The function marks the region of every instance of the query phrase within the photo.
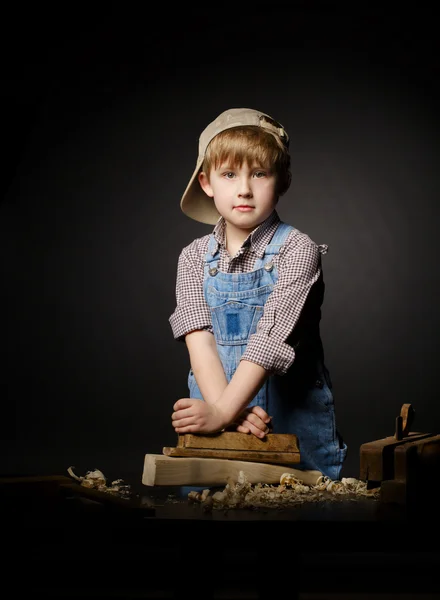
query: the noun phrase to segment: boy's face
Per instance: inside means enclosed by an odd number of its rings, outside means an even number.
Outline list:
[[[207,195],[213,198],[216,207],[221,216],[225,219],[228,228],[242,231],[247,234],[252,231],[272,213],[278,201],[276,176],[272,171],[256,165],[251,166],[246,163],[239,167],[224,163],[218,168],[212,168],[208,178],[207,174],[202,171],[199,175],[199,181],[202,188]]]

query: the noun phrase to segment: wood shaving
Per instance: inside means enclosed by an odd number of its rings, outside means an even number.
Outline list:
[[[85,476],[81,477],[76,475],[73,471],[74,467],[70,466],[67,470],[70,476],[81,484],[81,486],[88,488],[92,488],[98,491],[112,494],[124,498],[129,498],[131,494],[130,486],[124,483],[123,479],[119,479],[112,481],[110,486],[107,485],[107,480],[102,471],[96,469],[92,471],[88,471]]]
[[[244,508],[250,509],[267,508],[285,508],[302,504],[306,502],[335,501],[346,499],[355,500],[360,497],[379,498],[380,488],[367,489],[367,482],[353,478],[342,478],[339,482],[322,475],[314,486],[305,485],[303,481],[287,473],[281,475],[279,485],[265,484],[249,484],[244,471],[240,471],[236,482],[230,478],[223,491],[218,491],[211,495],[209,488],[199,492],[191,491],[188,495],[188,500],[193,503],[199,503],[207,510],[215,509]]]

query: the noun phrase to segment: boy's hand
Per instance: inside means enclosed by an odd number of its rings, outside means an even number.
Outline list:
[[[191,433],[195,432],[202,433],[213,433],[221,430],[228,424],[224,414],[221,412],[220,407],[213,404],[209,404],[201,400],[193,398],[181,398],[173,405],[174,411],[172,415],[172,425],[177,433]]]
[[[271,431],[271,418],[265,410],[259,406],[254,406],[243,411],[235,421],[237,425],[236,430],[243,433],[251,433],[261,438]]]
[[[192,398],[181,398],[173,405],[172,424],[177,433],[212,433],[220,431],[228,425],[227,419],[221,410],[219,404],[209,404],[201,400]],[[257,437],[262,438],[271,431],[271,418],[263,408],[258,406],[254,406],[244,410],[234,422],[233,426],[235,430],[244,433],[251,433]]]

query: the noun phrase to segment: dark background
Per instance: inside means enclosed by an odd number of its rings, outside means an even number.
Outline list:
[[[2,275],[2,427],[1,474],[64,474],[71,465],[79,475],[98,467],[108,476],[134,482],[141,480],[144,456],[177,442],[170,420],[174,400],[187,395],[186,379],[189,364],[185,346],[174,341],[168,319],[175,306],[174,288],[180,248],[213,228],[189,220],[180,210],[179,201],[195,165],[199,132],[218,114],[229,107],[256,107],[281,121],[291,136],[293,184],[279,204],[279,216],[330,248],[323,261],[326,290],[322,326],[327,365],[332,375],[339,427],[349,447],[343,475],[358,477],[360,444],[394,434],[395,420],[403,403],[411,403],[416,411],[413,431],[440,432],[437,350],[439,329],[438,300],[437,233],[439,213],[438,38],[433,13],[385,9],[373,11],[297,2],[289,8],[274,4],[240,9],[235,6],[139,8],[133,3],[71,6],[9,9],[4,13],[2,47],[2,201],[0,208]]]

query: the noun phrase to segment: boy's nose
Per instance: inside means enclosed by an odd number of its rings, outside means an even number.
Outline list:
[[[241,197],[249,197],[252,195],[251,188],[247,179],[241,179],[240,182],[238,192],[238,196]]]

